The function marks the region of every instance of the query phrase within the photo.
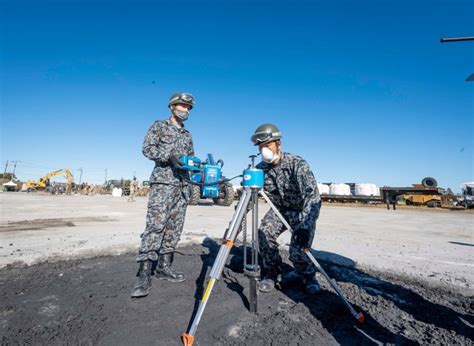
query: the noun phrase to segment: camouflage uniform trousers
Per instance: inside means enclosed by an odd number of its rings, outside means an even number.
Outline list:
[[[129,197],[127,201],[130,202],[135,202],[136,190],[135,188],[130,187],[130,193]]]
[[[279,272],[282,264],[282,259],[279,253],[277,238],[287,229],[272,209],[271,209],[264,217],[259,228],[259,245],[260,253],[264,261],[264,272],[275,270]],[[295,242],[293,235],[291,238],[289,253],[289,258],[293,265],[296,272],[304,276],[311,276],[316,272],[316,268],[307,256]],[[292,228],[299,224],[299,218],[300,212],[296,211],[284,211],[279,211]],[[312,242],[314,238],[316,227],[316,218],[313,224],[308,228],[311,230],[310,241]]]
[[[187,205],[187,197],[185,194],[186,189],[178,186],[163,184],[151,184],[146,219],[146,226],[145,230],[141,235],[141,241],[137,258],[138,262],[143,261],[148,259],[154,261],[158,261],[158,255],[174,252],[182,233],[185,217]]]

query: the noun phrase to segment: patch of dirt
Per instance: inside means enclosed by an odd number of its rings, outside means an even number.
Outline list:
[[[390,274],[359,270],[322,261],[321,263],[357,311],[363,311],[367,321],[359,327],[324,278],[318,276],[322,287],[321,292],[312,296],[305,294],[299,285],[290,286],[265,294],[258,294],[259,313],[255,315],[248,312],[248,278],[244,276],[242,268],[242,247],[232,249],[228,265],[212,293],[196,334],[197,345],[280,345],[321,344],[326,345],[349,344],[473,344],[474,299],[442,288],[429,287],[423,283]],[[25,268],[9,268],[0,270],[0,326],[1,344],[30,344],[181,345],[180,336],[186,330],[203,294],[210,269],[219,249],[219,244],[208,239],[204,244],[181,248],[176,256],[175,268],[186,273],[187,281],[177,284],[159,280],[153,280],[153,289],[148,297],[135,300],[130,298],[137,268],[133,254],[37,265]]]
[[[37,230],[41,230],[49,228],[62,227],[75,227],[77,223],[102,222],[114,221],[115,219],[107,217],[81,217],[79,218],[65,218],[43,219],[38,219],[8,222],[8,223],[0,225],[0,232],[24,231]]]

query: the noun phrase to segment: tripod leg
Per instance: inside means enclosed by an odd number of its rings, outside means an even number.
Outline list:
[[[311,249],[307,248],[303,249],[305,253],[310,259],[316,267],[323,275],[328,282],[341,299],[350,312],[353,317],[360,323],[364,323],[365,317],[362,312],[357,313],[356,311],[348,301],[347,301],[338,287],[325,271],[319,263],[315,258],[311,252]]]
[[[260,189],[259,193],[266,201],[270,206],[277,216],[282,222],[287,229],[292,233],[293,233],[293,231],[291,227],[284,217],[281,214],[262,189],[261,191]]]
[[[210,273],[210,278],[197,312],[194,318],[188,333],[183,333],[182,337],[182,341],[185,346],[189,346],[193,344],[196,331],[204,311],[209,297],[216,281],[220,279],[224,267],[238,233],[242,220],[247,211],[247,207],[252,195],[249,189],[245,189],[238,204],[228,229],[225,234],[225,239],[224,239]]]
[[[257,233],[258,229],[258,194],[257,190],[252,190],[252,229],[251,252],[252,250],[251,259],[251,264],[244,267],[245,269],[245,274],[249,279],[249,310],[253,313],[257,313],[258,307],[257,290],[258,292],[258,282],[260,275],[260,269],[258,263],[258,237]]]
[[[350,303],[347,301],[338,287],[334,282],[327,274],[312,254],[309,248],[302,249],[318,270],[322,273],[325,278],[341,299],[348,309],[353,317],[360,323],[364,322],[365,318],[362,312],[357,313]],[[281,214],[268,197],[263,190],[259,191],[260,195],[264,198],[278,217],[289,231],[293,234],[293,231],[291,227]]]

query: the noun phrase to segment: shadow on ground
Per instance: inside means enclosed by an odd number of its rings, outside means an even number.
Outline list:
[[[345,296],[357,311],[362,311],[367,319],[361,326],[352,318],[346,307],[322,275],[317,274],[323,290],[319,294],[311,296],[305,293],[300,285],[284,286],[278,291],[267,294],[260,294],[259,300],[266,304],[270,297],[271,303],[277,307],[276,312],[259,311],[258,319],[249,323],[256,326],[241,327],[242,333],[225,341],[238,343],[247,340],[264,343],[269,340],[278,340],[277,343],[308,342],[316,335],[322,336],[327,333],[323,338],[342,344],[356,344],[373,343],[377,344],[460,343],[473,339],[473,329],[472,306],[463,297],[449,298],[450,293],[437,288],[428,287],[408,279],[392,278],[367,272],[355,268],[355,264],[351,259],[332,253],[321,251],[315,253],[318,260],[330,277],[336,281]],[[222,281],[241,298],[243,307],[248,309],[248,280],[243,274],[243,245],[238,248],[234,247],[222,276]],[[208,253],[201,255],[202,269],[196,284],[194,317],[203,294],[207,276],[217,255],[220,245],[211,239],[205,239],[202,245],[208,248]],[[284,272],[292,270],[291,265],[285,264]],[[280,336],[282,327],[285,332]],[[288,263],[288,255],[284,254]]]

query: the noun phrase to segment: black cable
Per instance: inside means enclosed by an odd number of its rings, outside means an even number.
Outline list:
[[[183,180],[193,185],[204,186],[210,186],[221,185],[225,183],[240,177],[243,177],[243,175],[238,175],[236,176],[231,178],[223,179],[217,182],[213,183],[209,183],[207,184],[195,182],[189,179],[185,179]]]

